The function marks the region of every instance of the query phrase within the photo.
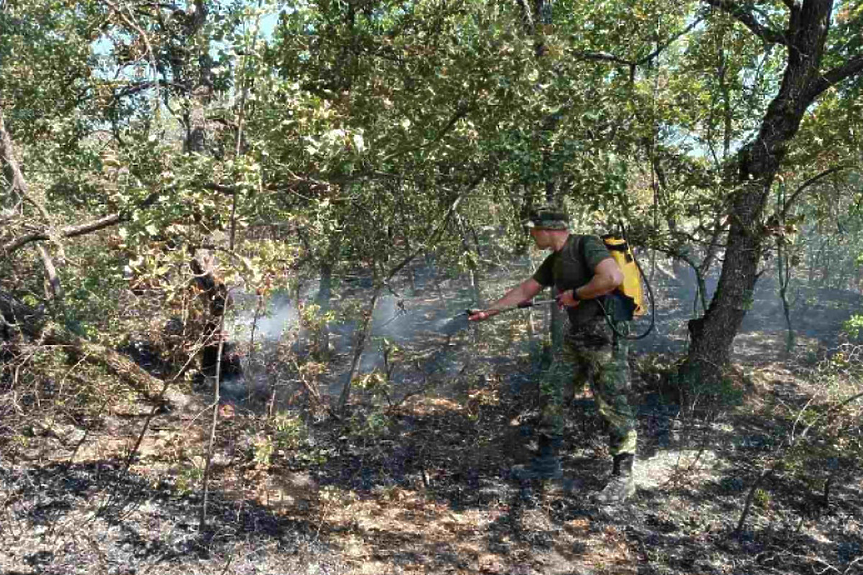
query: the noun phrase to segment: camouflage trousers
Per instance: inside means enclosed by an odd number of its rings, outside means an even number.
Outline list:
[[[614,334],[603,318],[587,325],[572,329],[566,336],[562,350],[556,353],[551,366],[543,375],[540,384],[541,423],[539,432],[555,437],[562,437],[564,432],[564,415],[566,407],[571,403],[575,393],[584,389],[585,384],[589,384],[599,412],[607,424],[610,432],[609,444],[611,455],[626,453],[635,453],[637,437],[635,416],[626,395],[629,388],[628,341]],[[615,325],[622,334],[628,333],[628,323],[622,322]]]

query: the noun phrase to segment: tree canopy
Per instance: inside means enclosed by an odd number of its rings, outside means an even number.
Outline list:
[[[33,304],[56,298],[33,281],[43,276],[65,293],[65,314],[100,300],[106,305],[122,286],[123,271],[180,287],[188,279],[185,262],[199,250],[215,251],[224,280],[243,283],[249,291],[285,286],[338,269],[362,269],[382,285],[414,257],[433,252],[446,264],[464,270],[477,263],[465,235],[493,227],[515,252],[526,246],[520,221],[534,203],[550,199],[566,203],[584,229],[607,229],[622,219],[632,228],[635,242],[687,261],[703,277],[721,263],[722,280],[706,315],[694,328],[690,364],[698,365],[705,349],[729,349],[778,226],[789,230],[804,217],[840,226],[831,193],[857,199],[861,151],[861,5],[852,1],[681,2],[456,2],[192,2],[164,4],[119,0],[77,2],[5,0],[0,11],[0,104],[5,182],[2,203],[3,289],[30,294]],[[785,191],[781,208],[771,209],[778,185]]]

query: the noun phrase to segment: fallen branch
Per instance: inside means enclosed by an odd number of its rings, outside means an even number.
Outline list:
[[[148,373],[126,356],[110,348],[87,340],[70,332],[65,328],[45,317],[44,313],[23,303],[6,293],[0,291],[0,314],[6,324],[6,329],[20,334],[31,340],[37,340],[44,344],[62,346],[82,358],[87,363],[104,367],[144,397],[147,401],[162,405],[169,403],[159,394],[165,382]]]

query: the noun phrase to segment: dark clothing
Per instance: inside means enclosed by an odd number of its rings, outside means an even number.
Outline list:
[[[544,287],[555,286],[559,292],[579,288],[588,283],[594,274],[593,270],[604,259],[612,257],[601,239],[593,235],[570,235],[562,249],[549,255],[534,273],[533,278]],[[601,311],[598,301],[587,299],[574,308],[567,308],[570,324],[573,328],[589,323],[596,318],[601,318]]]

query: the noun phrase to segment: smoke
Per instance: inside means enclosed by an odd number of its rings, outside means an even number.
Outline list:
[[[239,294],[234,296],[235,312],[225,325],[230,337],[231,345],[250,343],[253,329],[256,346],[259,350],[255,355],[257,363],[272,353],[279,339],[286,333],[297,329],[299,321],[299,313],[288,297],[275,296],[266,301],[263,309],[257,311],[258,297],[251,294]],[[222,377],[220,384],[220,390],[225,399],[236,404],[248,405],[249,399],[257,397],[262,398],[268,396],[270,383],[266,371],[249,364],[249,354],[243,364],[243,371],[239,374]]]
[[[458,334],[475,328],[468,323],[465,309],[486,305],[532,274],[539,262],[537,258],[521,257],[488,271],[479,277],[487,302],[476,301],[477,296],[467,277],[435,280],[430,267],[417,270],[412,282],[398,287],[399,295],[388,293],[379,297],[372,320],[371,336],[365,343],[360,370],[364,373],[384,368],[382,338],[410,353],[416,359],[397,366],[393,377],[396,384],[413,384],[434,374],[445,379],[456,373],[471,351],[465,347],[474,338],[461,338]],[[656,325],[649,337],[630,343],[633,354],[656,353],[685,354],[689,342],[688,321],[703,314],[694,273],[688,266],[660,258],[653,262],[643,257],[644,272],[650,277],[655,299]],[[863,303],[859,294],[840,300],[839,295],[801,287],[801,294],[794,302],[793,317],[795,329],[821,339],[835,334],[838,326],[855,309],[859,309]],[[261,344],[256,353],[258,362],[274,349],[274,343],[287,332],[297,332],[299,321],[299,311],[286,296],[278,296],[270,299],[256,323],[254,340]],[[759,282],[741,331],[757,338],[769,332],[781,332],[785,327],[775,281],[767,273]],[[337,321],[330,325],[331,363],[326,378],[330,393],[338,393],[345,381],[361,321]],[[239,343],[248,342],[255,315],[256,296],[240,293],[238,311],[229,327],[232,340]],[[350,301],[363,308],[368,305],[373,287],[361,282],[341,292],[344,304]],[[235,382],[236,395],[243,396],[260,385],[261,372],[242,376]],[[708,305],[717,285],[719,268],[715,267],[705,279]],[[645,316],[632,323],[630,334],[641,334],[650,323],[650,316]],[[548,320],[545,313],[534,314],[535,329],[542,334]],[[526,312],[514,312],[491,321],[502,322]],[[298,333],[297,353],[308,334]]]
[[[299,313],[287,297],[273,296],[255,319],[255,309],[257,305],[257,297],[248,294],[244,295],[235,296],[238,311],[232,319],[227,327],[232,340],[239,341],[250,337],[251,331],[254,327],[256,340],[278,340],[284,332],[295,329],[299,320]]]
[[[262,317],[258,318],[256,331],[265,339],[277,340],[284,331],[295,328],[299,318],[299,312],[286,300],[274,302],[271,306],[271,311]]]
[[[469,304],[463,303],[460,308],[454,309],[456,301],[470,301],[459,296],[462,294],[454,294],[458,298],[452,301],[438,300],[427,300],[420,298],[397,298],[393,296],[387,296],[381,299],[373,317],[373,336],[387,338],[397,342],[413,341],[431,332],[442,335],[450,335],[459,329],[466,327],[468,323],[459,321],[460,315]],[[457,324],[458,328],[453,331],[453,324]],[[462,316],[466,321],[466,316]]]

